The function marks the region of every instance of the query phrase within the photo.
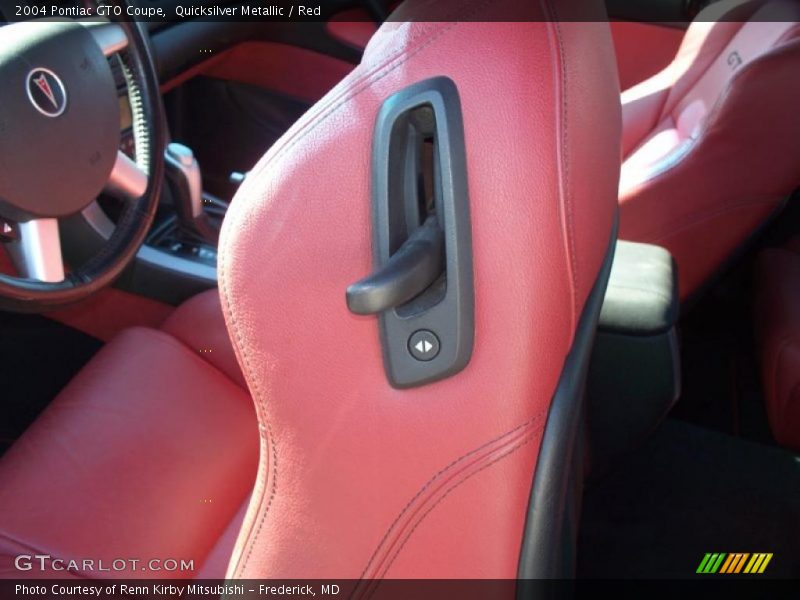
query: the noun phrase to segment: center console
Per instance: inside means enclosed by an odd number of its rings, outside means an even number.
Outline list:
[[[154,225],[150,234],[131,265],[118,280],[117,286],[169,304],[178,304],[196,294],[217,285],[216,262],[217,258],[216,243],[219,228],[228,203],[203,192],[199,166],[188,148],[171,143],[165,157],[167,175]],[[101,196],[83,211],[60,223],[63,252],[68,263],[79,264],[94,256],[103,246],[113,233],[117,216],[122,208],[117,201]],[[133,121],[125,78],[119,58],[115,56],[109,60],[116,81],[120,106],[120,149],[131,158],[135,158],[136,146],[132,125]]]
[[[587,383],[588,425],[590,452],[590,471],[593,476],[601,474],[625,453],[634,449],[652,432],[676,401],[680,390],[680,366],[676,326],[679,310],[676,266],[669,252],[658,246],[619,240],[617,245],[609,282],[601,312]]]

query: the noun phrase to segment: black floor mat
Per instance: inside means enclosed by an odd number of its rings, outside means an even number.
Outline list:
[[[692,578],[705,552],[766,552],[775,554],[763,577],[800,577],[800,457],[780,449],[746,441],[670,418],[639,452],[629,458],[585,494],[578,546],[578,576],[582,578]]]
[[[38,315],[24,315],[0,312],[0,455],[23,432],[66,384],[101,347],[102,342],[79,331]]]
[[[682,385],[681,398],[671,412],[671,416],[691,423],[765,444],[775,444],[768,423],[759,372],[759,362],[752,324],[751,264],[746,263],[722,282],[684,317],[680,325],[680,339],[682,363]]]

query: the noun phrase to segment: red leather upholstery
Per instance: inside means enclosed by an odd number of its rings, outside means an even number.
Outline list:
[[[220,352],[204,355],[160,330],[130,328],[104,347],[0,460],[0,576],[34,578],[65,575],[64,571],[17,571],[13,559],[18,554],[47,554],[67,561],[71,559],[102,561],[107,569],[118,558],[193,560],[194,571],[141,571],[141,565],[108,572],[79,568],[70,574],[88,577],[223,577],[235,536],[225,531],[238,530],[237,514],[252,491],[258,457],[257,427],[249,395],[222,372],[209,366],[210,356],[223,357],[218,364],[226,370],[224,344],[203,340],[203,332],[212,331],[211,340],[224,328],[216,292],[201,295],[171,317],[166,328],[189,344],[211,345]],[[191,316],[195,318],[192,331],[182,327]]]
[[[182,304],[179,310],[174,311],[162,326],[163,330],[182,342],[190,349],[219,370],[235,383],[246,390],[247,386],[236,359],[222,314],[218,290],[210,290],[194,297]]]
[[[261,461],[257,483],[228,576],[237,577],[515,577],[538,448],[552,396],[573,338],[575,325],[608,247],[616,206],[620,122],[616,69],[607,22],[553,23],[548,17],[569,19],[569,2],[427,2],[407,2],[397,20],[384,25],[368,45],[362,64],[280,139],[255,168],[233,202],[221,235],[220,282],[226,321],[261,421]],[[390,387],[384,374],[375,318],[356,317],[345,308],[344,288],[370,271],[370,162],[373,124],[381,103],[393,93],[419,80],[444,75],[454,80],[462,98],[473,233],[476,319],[475,353],[463,373],[437,383],[401,391]],[[490,19],[495,9],[521,22],[463,22]]]
[[[699,287],[800,183],[800,113],[797,109],[800,85],[800,5],[796,0],[715,3],[690,27],[674,61],[666,69],[622,94],[624,128],[623,139],[623,162],[620,189],[621,218],[620,238],[661,244],[671,251],[679,266],[681,296],[685,298]],[[721,22],[708,22],[717,17],[728,20]]]
[[[98,339],[107,342],[126,329],[137,326],[153,328],[159,328],[169,316],[175,311],[175,307],[143,296],[112,287],[109,287],[71,306],[46,313],[47,317],[84,332]]]
[[[800,451],[800,238],[786,248],[765,250],[758,259],[755,316],[757,337],[761,351],[762,379],[771,429],[777,442],[796,451]]]
[[[621,88],[626,89],[646,79],[660,71],[672,61],[682,41],[685,31],[667,24],[623,21],[612,21],[610,25],[615,48]]]

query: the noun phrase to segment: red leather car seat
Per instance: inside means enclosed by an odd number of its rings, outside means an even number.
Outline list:
[[[246,498],[252,494],[227,575],[246,578],[523,577],[568,575],[582,454],[578,450],[582,386],[614,248],[621,126],[613,49],[604,14],[571,13],[571,2],[414,1],[371,41],[361,65],[281,138],[251,173],[233,203],[222,232],[219,276],[226,326],[257,411],[261,458],[254,490],[252,476],[258,455],[252,410],[218,325],[218,313],[205,297],[183,306],[161,331],[135,328],[110,343],[79,375],[0,462],[0,555],[5,573],[20,576],[11,563],[15,553],[40,551],[64,558],[92,557],[193,558],[205,566],[225,559]],[[458,89],[463,117],[471,219],[475,307],[475,344],[465,370],[439,382],[403,390],[392,388],[384,374],[376,320],[347,312],[344,289],[370,270],[370,161],[374,122],[384,100],[421,79],[448,76]],[[126,569],[111,576],[176,576]]]
[[[800,2],[795,0],[717,2],[704,11],[689,28],[676,58],[666,69],[623,93],[623,160],[620,190],[620,238],[659,244],[671,250],[678,264],[682,299],[695,292],[776,209],[800,182],[800,67]]]
[[[223,577],[255,479],[258,456],[257,421],[225,329],[218,295],[215,289],[195,297],[172,314],[161,331],[139,327],[126,330],[105,346],[59,395],[0,460],[0,577],[17,578],[74,577]],[[193,568],[170,570],[166,559],[193,561]],[[46,555],[65,562],[40,564],[36,555]],[[137,565],[129,562],[113,564],[115,559],[140,559]]]
[[[227,324],[261,421],[261,461],[257,484],[228,575],[247,578],[512,577],[563,574],[569,567],[559,563],[569,531],[562,531],[570,465],[581,457],[573,448],[579,391],[558,392],[560,381],[580,387],[581,367],[564,375],[566,366],[586,361],[570,353],[596,325],[597,289],[601,298],[616,209],[620,123],[616,70],[609,29],[602,13],[593,14],[595,22],[552,22],[570,19],[571,2],[428,2],[409,2],[372,38],[359,67],[286,133],[253,170],[231,206],[221,237],[220,285]],[[343,298],[346,287],[371,271],[370,166],[373,125],[383,101],[406,86],[438,75],[452,79],[461,95],[472,227],[475,297],[475,345],[471,361],[462,372],[438,382],[401,391],[390,386],[384,373],[376,319],[350,314]],[[551,403],[563,394],[573,399],[551,410]],[[535,471],[533,510],[528,511]],[[501,11],[507,22],[490,22]]]
[[[763,251],[758,259],[757,268],[755,314],[756,332],[761,354],[762,380],[770,426],[777,443],[800,452],[800,237],[783,248],[773,248]]]

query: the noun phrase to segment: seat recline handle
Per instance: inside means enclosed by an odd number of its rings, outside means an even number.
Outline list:
[[[444,270],[444,234],[435,216],[429,216],[423,224],[414,231],[397,251],[390,258],[388,262],[370,275],[350,285],[346,292],[347,306],[351,312],[362,315],[377,314],[398,306],[414,298],[434,283]]]

